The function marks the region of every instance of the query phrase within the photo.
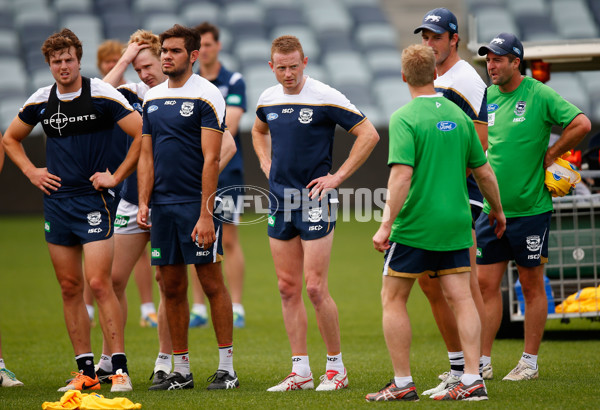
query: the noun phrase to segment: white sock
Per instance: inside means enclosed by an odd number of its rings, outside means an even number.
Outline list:
[[[233,349],[232,345],[227,345],[223,346],[219,346],[219,364],[218,369],[228,371],[231,376],[234,376],[233,359]]]
[[[154,305],[153,302],[149,302],[147,303],[141,304],[140,308],[141,310],[141,316],[144,318],[148,316],[149,314],[156,313],[156,310]]]
[[[342,360],[342,356],[341,351],[339,354],[335,355],[327,355],[326,371],[329,370],[334,370],[340,373],[344,373],[344,365]]]
[[[241,314],[239,315],[245,316],[245,313],[244,308],[242,304],[234,303],[232,305],[233,312],[236,313]]]
[[[482,355],[480,358],[480,363],[482,367],[484,367],[488,365],[491,365],[491,357],[489,356]]]
[[[154,372],[163,371],[168,374],[171,372],[171,358],[172,358],[171,354],[170,354],[159,352],[156,360],[155,363]]]
[[[476,381],[481,379],[480,375],[478,374],[470,374],[464,373],[461,377],[461,382],[466,386],[468,386],[472,384]]]
[[[451,369],[450,373],[454,376],[459,377],[464,373],[464,354],[462,350],[458,352],[448,352],[448,356],[450,363]]]
[[[99,368],[107,372],[111,372],[112,373],[113,368],[112,363],[112,359],[109,355],[102,354],[98,363]]]
[[[0,359],[0,369],[5,368],[5,364],[3,359],[1,357]]]
[[[198,315],[206,317],[207,315],[207,309],[205,304],[202,304],[194,303],[192,308],[192,312]]]
[[[92,305],[87,305],[86,303],[86,308],[90,321],[94,320],[94,306]]]
[[[190,368],[189,356],[189,352],[187,351],[181,353],[177,353],[173,354],[174,363],[174,367],[173,371],[179,373],[185,377],[191,373]]]
[[[522,358],[520,358],[532,368],[535,369],[537,369],[537,360],[538,356],[536,355],[534,355],[523,352]]]
[[[293,364],[292,368],[292,372],[297,374],[302,377],[308,377],[311,373],[309,361],[309,355],[304,355],[302,356],[292,356],[292,360]]]
[[[414,381],[413,380],[412,376],[407,376],[403,377],[394,377],[394,381],[396,385],[396,387],[403,387],[407,385],[408,383],[412,383]]]

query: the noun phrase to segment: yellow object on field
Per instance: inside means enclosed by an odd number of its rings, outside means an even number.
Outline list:
[[[556,313],[579,313],[600,311],[600,286],[598,287],[589,287],[582,289],[578,292],[571,295],[556,307]]]
[[[561,197],[567,195],[575,185],[581,181],[581,177],[572,164],[562,158],[557,158],[552,165],[547,168],[545,172],[545,185],[553,197]],[[563,155],[563,157],[570,155],[570,151]]]
[[[45,402],[41,405],[43,410],[71,410],[75,409],[82,410],[94,410],[117,409],[141,409],[142,405],[139,403],[134,403],[130,400],[123,397],[119,397],[110,399],[106,398],[99,394],[93,393],[92,394],[82,393],[77,390],[71,390],[64,393],[59,402]]]

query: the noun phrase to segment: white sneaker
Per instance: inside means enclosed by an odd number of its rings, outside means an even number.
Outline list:
[[[483,380],[489,380],[493,379],[493,369],[491,364],[487,364],[489,365],[485,365],[482,369],[482,376]]]
[[[16,378],[15,374],[9,370],[5,368],[1,368],[0,371],[0,386],[3,387],[12,387],[23,386],[24,384]]]
[[[348,381],[347,372],[345,368],[343,374],[337,371],[333,370],[327,370],[325,374],[319,377],[321,382],[315,391],[330,391],[342,389],[348,387]]]
[[[456,386],[460,381],[460,376],[455,376],[449,373],[448,373],[447,377],[437,386],[431,389],[425,391],[421,394],[432,397],[443,393],[445,396],[446,392]]]
[[[303,377],[292,372],[282,381],[278,384],[266,390],[272,392],[281,392],[285,391],[298,390],[313,389],[314,385],[312,373],[307,377]]]
[[[441,381],[445,381],[450,374],[450,373],[451,372],[447,371],[443,373],[439,375],[438,374],[438,379]]]
[[[133,389],[130,377],[129,378],[128,374],[123,372],[122,369],[118,369],[114,375],[110,377],[112,383],[111,392],[125,392],[132,391]]]
[[[533,379],[537,379],[539,374],[537,368],[535,369],[531,368],[526,362],[521,359],[518,364],[508,375],[503,378],[503,380],[514,381],[528,380]]]

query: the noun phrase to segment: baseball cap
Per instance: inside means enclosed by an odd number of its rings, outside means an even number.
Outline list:
[[[488,51],[498,55],[505,55],[511,53],[522,60],[524,52],[522,43],[514,34],[508,33],[501,33],[494,38],[493,38],[487,46],[483,46],[479,48],[478,53],[481,56],[487,55]]]
[[[437,34],[441,34],[447,31],[452,34],[458,32],[458,28],[456,16],[449,10],[445,8],[436,8],[426,13],[423,19],[421,26],[417,27],[414,31],[415,34],[423,30],[429,30]]]

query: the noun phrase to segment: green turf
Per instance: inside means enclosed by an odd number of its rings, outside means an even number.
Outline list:
[[[189,391],[165,392],[148,392],[149,380],[158,346],[155,329],[139,328],[139,301],[134,284],[129,287],[130,317],[126,332],[126,348],[134,389],[132,393],[123,394],[146,409],[223,408],[347,408],[387,405],[364,403],[364,395],[382,387],[393,375],[381,328],[381,308],[379,298],[382,256],[372,249],[371,238],[376,229],[376,223],[340,222],[337,229],[330,272],[330,289],[339,307],[344,361],[349,371],[350,389],[332,393],[307,391],[278,394],[264,391],[290,371],[290,352],[282,321],[279,297],[264,225],[243,226],[241,230],[247,265],[245,303],[248,327],[234,332],[235,364],[242,386],[236,391],[207,392],[205,379],[217,369],[218,356],[212,328],[190,330],[191,365],[195,376],[196,389]],[[60,294],[43,237],[43,219],[39,217],[4,217],[0,218],[0,325],[5,363],[26,385],[22,388],[0,388],[0,409],[36,409],[45,401],[58,401],[61,395],[56,390],[76,367],[62,314]],[[600,347],[600,324],[575,319],[568,325],[553,321],[548,323],[539,361],[540,380],[518,383],[503,382],[499,380],[518,362],[522,349],[522,340],[498,340],[494,347],[493,365],[496,378],[487,383],[490,399],[487,403],[469,403],[470,407],[527,409],[538,408],[597,408],[600,386],[598,351]],[[408,306],[413,328],[411,361],[413,376],[420,392],[436,385],[436,375],[448,369],[447,356],[427,303],[419,288],[415,287]],[[317,376],[324,372],[325,349],[315,323],[313,309],[309,306],[309,324],[308,345],[313,371]],[[436,403],[424,396],[420,402],[406,405],[421,407],[465,406],[460,403]],[[100,329],[92,330],[94,351],[97,359],[101,348]],[[115,397],[104,386],[100,392],[107,397]]]

